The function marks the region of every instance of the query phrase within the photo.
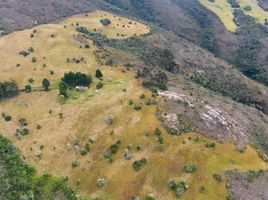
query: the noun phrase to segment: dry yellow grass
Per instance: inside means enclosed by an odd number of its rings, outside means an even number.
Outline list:
[[[96,68],[100,68],[104,75],[104,88],[97,92],[95,90],[96,79],[89,90],[64,104],[60,104],[58,100],[58,91],[24,93],[15,98],[0,102],[0,110],[12,116],[12,121],[6,122],[0,118],[1,134],[12,140],[18,147],[29,163],[37,168],[39,173],[47,172],[61,176],[69,176],[74,184],[79,178],[82,185],[78,188],[81,194],[95,196],[109,194],[112,199],[121,200],[129,199],[136,194],[142,196],[148,193],[153,193],[157,199],[166,200],[175,199],[174,195],[167,187],[168,181],[173,178],[186,180],[190,185],[190,189],[183,195],[182,199],[226,199],[226,189],[224,183],[219,184],[211,176],[214,172],[221,173],[228,169],[236,168],[241,170],[260,169],[267,168],[266,164],[259,158],[256,151],[250,146],[244,153],[236,152],[234,144],[217,144],[215,149],[208,149],[204,146],[206,142],[213,142],[195,133],[191,133],[178,137],[168,135],[157,118],[156,114],[157,106],[145,106],[145,101],[138,97],[143,93],[148,98],[151,94],[149,90],[144,89],[131,71],[123,71],[123,67],[118,66],[110,69],[106,66],[100,66],[95,60],[93,52],[97,47],[93,46],[92,41],[83,41],[73,36],[75,27],[68,23],[86,23],[94,18],[98,21],[101,12],[96,12],[80,18],[76,16],[67,20],[67,28],[63,27],[64,23],[52,25],[44,25],[33,28],[37,30],[34,38],[29,37],[33,30],[20,31],[4,37],[0,39],[0,80],[15,79],[20,87],[24,86],[31,77],[35,80],[34,85],[40,86],[42,79],[47,76],[52,82],[57,82],[64,73],[71,70],[94,74]],[[105,150],[118,140],[122,141],[120,149],[113,157],[114,162],[110,165],[103,157]],[[22,117],[26,118],[29,123],[30,134],[19,139],[14,134],[19,125],[18,120]],[[74,141],[79,140],[82,146],[88,142],[89,138],[95,141],[91,146],[91,152],[82,157],[73,145]],[[137,173],[132,168],[132,162],[145,156],[148,160],[148,164]],[[183,166],[188,163],[196,163],[198,168],[196,173],[189,175],[183,174]],[[164,144],[161,148],[153,132],[159,126],[163,132]],[[131,153],[134,157],[131,161],[124,160],[124,150],[128,144],[132,145]],[[86,63],[75,64],[65,62],[68,57],[85,58]],[[143,104],[143,109],[139,112],[127,103],[130,99]],[[32,46],[35,52],[25,58],[17,54],[22,50],[27,49]],[[97,178],[106,178],[107,184],[102,190],[96,186]],[[105,122],[106,116],[114,116],[114,122],[110,127]],[[43,157],[39,160],[34,154],[43,145]],[[102,31],[112,37],[118,32],[111,29]],[[89,42],[91,49],[80,48],[81,42]],[[205,194],[200,194],[198,190],[203,184],[208,190]],[[77,160],[80,165],[74,170],[71,165],[72,160]],[[130,33],[140,32],[139,28],[132,27]],[[187,138],[200,137],[199,142],[195,142]],[[143,151],[136,151],[136,145],[141,145]],[[38,59],[36,63],[31,62],[32,55]],[[149,137],[144,136],[144,131],[151,131]],[[63,113],[63,119],[59,118],[58,113]],[[41,125],[41,129],[37,130],[36,125]],[[50,75],[50,70],[54,70],[54,75]],[[20,63],[21,67],[16,67],[16,63]],[[112,130],[116,131],[114,135],[110,134]],[[113,82],[108,81],[112,76]],[[86,26],[90,28],[90,23]]]
[[[208,0],[200,0],[201,4],[202,4],[217,15],[221,20],[229,31],[233,32],[235,31],[237,27],[235,23],[233,21],[234,16],[233,15],[234,10],[231,6],[227,1],[228,0],[215,0],[215,2],[211,2]],[[245,6],[249,6],[253,9],[250,11],[244,11],[246,14],[251,16],[255,18],[258,23],[264,24],[266,18],[267,20],[268,16],[268,12],[264,11],[258,4],[258,0],[237,0],[242,10]]]
[[[228,30],[232,32],[235,32],[236,28],[236,25],[233,20],[234,16],[233,15],[233,10],[231,6],[227,1],[228,0],[215,0],[215,2],[211,2],[208,0],[200,0],[201,4],[202,4],[217,15],[221,20]]]
[[[150,27],[135,21],[122,17],[109,13],[97,10],[97,11],[90,13],[86,15],[78,15],[70,18],[64,22],[65,24],[69,25],[73,23],[75,26],[78,22],[78,24],[87,28],[92,31],[95,29],[110,38],[120,39],[129,37],[133,36],[137,36],[141,35],[146,34],[150,31]],[[107,18],[111,21],[111,24],[107,26],[103,26],[100,22],[101,19],[104,19]]]

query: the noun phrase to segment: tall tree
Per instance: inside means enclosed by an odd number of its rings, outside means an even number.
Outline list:
[[[42,85],[45,91],[48,91],[50,86],[50,81],[48,79],[44,78],[42,82]]]

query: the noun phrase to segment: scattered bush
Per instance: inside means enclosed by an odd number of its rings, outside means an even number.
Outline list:
[[[30,134],[30,133],[29,129],[25,128],[21,129],[17,129],[15,133],[15,136],[19,138],[22,136],[25,136]]]
[[[205,147],[210,148],[215,148],[216,146],[217,145],[213,142],[211,143],[209,143],[205,144]]]
[[[11,121],[12,119],[13,118],[9,115],[7,115],[4,117],[5,121]]]
[[[140,159],[142,160],[138,160],[133,163],[133,169],[136,171],[138,171],[142,168],[147,164],[147,159],[145,158]]]
[[[112,155],[116,154],[118,150],[121,145],[121,141],[119,139],[117,142],[113,144],[108,148],[104,154],[104,158],[109,160],[111,163],[112,159]]]
[[[135,102],[131,99],[130,101],[129,99],[129,105],[133,105],[134,103]]]
[[[246,11],[251,11],[252,10],[251,6],[246,6],[242,9]]]
[[[74,168],[78,167],[79,163],[75,160],[73,162],[72,160],[71,166],[72,164],[72,168]]]
[[[143,95],[140,95],[140,99],[144,99],[145,98],[145,94],[141,94]]]
[[[134,109],[137,110],[137,111],[142,109],[142,104],[135,104]]]
[[[50,81],[48,79],[44,78],[42,82],[42,86],[46,92],[47,90],[48,92],[50,85]]]
[[[101,19],[100,22],[102,25],[107,26],[111,24],[111,21],[107,18],[103,19]]]
[[[97,186],[101,188],[102,187],[104,187],[106,182],[105,179],[101,178],[97,180]]]
[[[174,191],[177,197],[181,197],[183,193],[187,191],[189,187],[190,186],[186,183],[182,181],[178,182],[177,182],[173,180],[168,183],[168,187],[173,191]]]
[[[29,55],[31,53],[26,51],[22,50],[24,51],[19,52],[19,55],[21,55],[25,57]]]
[[[195,164],[189,164],[184,167],[184,171],[187,173],[194,173],[196,171],[197,167]]]
[[[63,118],[63,113],[60,113],[58,114],[60,118]]]
[[[30,93],[32,90],[32,89],[31,85],[25,85],[25,91],[26,93]]]
[[[102,74],[101,70],[97,69],[95,75],[95,77],[101,79],[99,78],[103,78],[103,74]]]
[[[206,191],[205,187],[203,186],[201,186],[198,191],[201,193],[205,193]]]
[[[215,173],[211,176],[218,182],[223,182],[223,179],[221,175],[217,173]]]
[[[24,118],[20,118],[19,121],[20,125],[23,126],[27,126],[28,124],[27,120]]]
[[[32,57],[32,59],[31,59],[34,64],[37,60],[37,58],[36,57]]]
[[[96,86],[97,91],[98,90],[102,88],[103,87],[103,83],[102,82],[98,82]]]
[[[61,95],[65,97],[66,98],[68,98],[70,96],[69,92],[70,94],[68,86],[65,82],[61,82],[59,85],[59,93],[60,97]]]

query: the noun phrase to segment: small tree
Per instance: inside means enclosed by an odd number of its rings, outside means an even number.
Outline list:
[[[59,94],[65,96],[63,97],[68,98],[69,97],[68,90],[68,86],[65,82],[61,82],[59,86]]]
[[[103,19],[101,19],[100,22],[102,25],[107,26],[111,24],[111,21],[107,18]]]
[[[50,81],[48,79],[44,78],[42,82],[42,85],[45,91],[48,91],[50,86]]]
[[[26,93],[30,93],[32,90],[32,89],[31,85],[26,85],[25,87],[25,91]]]
[[[101,79],[99,78],[103,78],[103,74],[102,74],[101,70],[97,69],[96,72],[95,77]]]

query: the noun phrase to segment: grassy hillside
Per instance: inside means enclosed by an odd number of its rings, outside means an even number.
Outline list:
[[[200,2],[210,10],[214,12],[222,21],[227,28],[229,30],[233,32],[235,31],[237,27],[233,20],[234,19],[234,15],[233,15],[235,8],[232,7],[231,4],[226,1],[222,1],[216,0],[212,2],[208,0],[201,0]],[[240,6],[241,9],[245,11],[246,14],[251,16],[255,18],[258,23],[264,24],[266,19],[268,18],[268,12],[267,12],[260,7],[257,0],[241,0],[237,1]],[[250,7],[250,9],[246,9]]]
[[[267,165],[258,155],[257,151],[252,147],[246,145],[245,152],[239,152],[233,143],[220,144],[198,133],[192,131],[181,136],[173,136],[168,133],[163,125],[159,120],[157,114],[165,102],[164,98],[152,96],[152,91],[143,87],[139,79],[135,78],[136,74],[135,68],[130,68],[120,65],[121,60],[140,60],[139,54],[132,55],[130,51],[121,52],[122,49],[103,46],[78,32],[77,28],[82,26],[93,32],[101,33],[118,45],[126,38],[133,36],[141,36],[150,32],[149,26],[129,19],[104,12],[97,11],[84,15],[78,15],[70,18],[58,24],[50,24],[38,26],[30,29],[12,33],[0,39],[0,79],[4,81],[15,80],[21,90],[19,95],[13,98],[0,101],[0,108],[2,115],[0,121],[1,133],[15,144],[24,156],[26,162],[35,167],[40,175],[48,172],[57,176],[67,176],[80,194],[87,196],[123,200],[138,196],[144,199],[176,199],[175,192],[168,187],[170,180],[183,181],[184,187],[177,189],[177,194],[182,195],[181,199],[226,199],[227,194],[224,175],[225,170],[238,169],[242,171],[266,169]],[[93,79],[89,89],[83,92],[78,92],[74,88],[70,90],[70,98],[61,100],[58,89],[60,80],[64,73],[69,71],[80,72],[92,75]],[[157,50],[149,58],[154,58],[154,55],[160,56],[155,60],[148,60],[148,64],[161,63],[168,68],[170,61],[162,58]],[[49,91],[44,91],[41,86],[44,78],[48,79],[51,83]],[[103,80],[99,80],[95,76],[96,69],[100,69],[103,74]],[[25,85],[32,85],[32,92],[27,93],[23,90]],[[102,25],[100,20],[108,18],[112,23],[108,25]],[[95,89],[99,82],[103,83],[102,89]],[[108,59],[117,54],[118,58],[112,61]],[[144,36],[147,42],[153,38]],[[163,55],[169,55],[165,50]],[[143,60],[149,54],[144,54]],[[120,64],[114,66],[115,61]],[[98,34],[99,38],[106,39]]]

